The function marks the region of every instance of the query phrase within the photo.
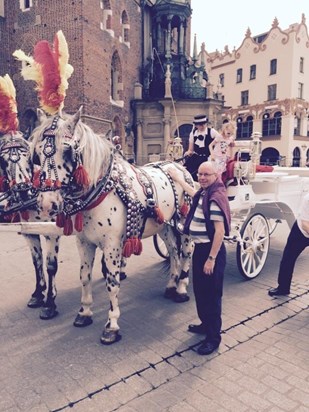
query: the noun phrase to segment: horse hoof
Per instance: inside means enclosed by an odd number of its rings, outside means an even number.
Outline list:
[[[49,320],[57,316],[59,312],[53,307],[43,307],[41,310],[40,315],[40,319],[45,320]]]
[[[122,281],[126,279],[127,277],[127,276],[124,272],[120,272],[120,281]]]
[[[115,330],[107,329],[109,330],[104,330],[100,339],[101,343],[105,345],[110,345],[117,342],[121,340],[122,336],[119,334],[119,330]]]
[[[185,293],[181,293],[181,294],[176,292],[176,293],[173,300],[174,300],[174,302],[178,303],[182,303],[186,302],[190,300],[190,297]]]
[[[43,306],[44,304],[44,299],[42,297],[38,297],[32,296],[28,302],[27,305],[29,308],[38,308]]]
[[[166,288],[165,291],[164,296],[166,299],[170,299],[174,300],[176,296],[176,287],[171,287],[173,288]]]
[[[72,324],[76,327],[85,327],[91,325],[93,322],[92,318],[89,316],[83,316],[79,314],[78,314],[75,319],[74,323]]]

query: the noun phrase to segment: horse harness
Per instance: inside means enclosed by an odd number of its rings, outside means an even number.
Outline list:
[[[8,169],[10,178],[6,175],[0,176],[0,192],[4,192],[0,197],[0,203],[5,200],[7,200],[7,204],[3,209],[1,208],[0,213],[4,215],[7,221],[15,221],[20,220],[20,216],[17,216],[17,212],[21,212],[22,218],[27,220],[29,217],[26,211],[30,209],[34,209],[36,204],[36,198],[37,192],[33,187],[30,179],[27,174],[27,171],[21,163],[22,154],[29,153],[29,148],[24,138],[10,134],[9,142],[7,139],[0,143],[0,156],[1,162],[4,162],[4,156],[8,154]],[[22,175],[23,181],[17,183],[16,177],[18,172]]]

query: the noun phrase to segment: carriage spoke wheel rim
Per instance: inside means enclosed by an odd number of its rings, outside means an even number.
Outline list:
[[[239,270],[242,276],[248,279],[254,278],[260,274],[265,264],[267,257],[270,243],[268,222],[262,214],[256,214],[251,216],[243,226],[241,231],[242,243],[237,245],[237,261]]]

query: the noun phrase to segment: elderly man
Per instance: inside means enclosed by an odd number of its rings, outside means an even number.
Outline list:
[[[225,187],[218,175],[212,162],[204,162],[199,166],[197,176],[200,187],[197,191],[185,182],[181,174],[173,169],[168,170],[172,178],[181,185],[188,194],[194,198],[185,223],[185,232],[190,234],[195,244],[193,256],[193,286],[198,316],[202,323],[189,325],[188,330],[194,333],[206,334],[205,339],[196,351],[201,355],[209,355],[217,349],[221,341],[223,280],[226,263],[226,250],[223,242],[224,236],[229,234],[230,224],[230,209]]]

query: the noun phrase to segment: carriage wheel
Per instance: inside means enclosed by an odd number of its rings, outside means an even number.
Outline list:
[[[153,236],[153,241],[156,252],[160,255],[159,256],[165,259],[169,259],[169,254],[165,244],[163,240],[157,234]]]
[[[236,253],[237,257],[237,265],[242,276],[247,279],[252,279],[259,275],[263,268],[267,258],[270,244],[270,238],[268,222],[262,214],[254,214],[245,222],[240,231],[242,242],[237,243],[237,249]]]

